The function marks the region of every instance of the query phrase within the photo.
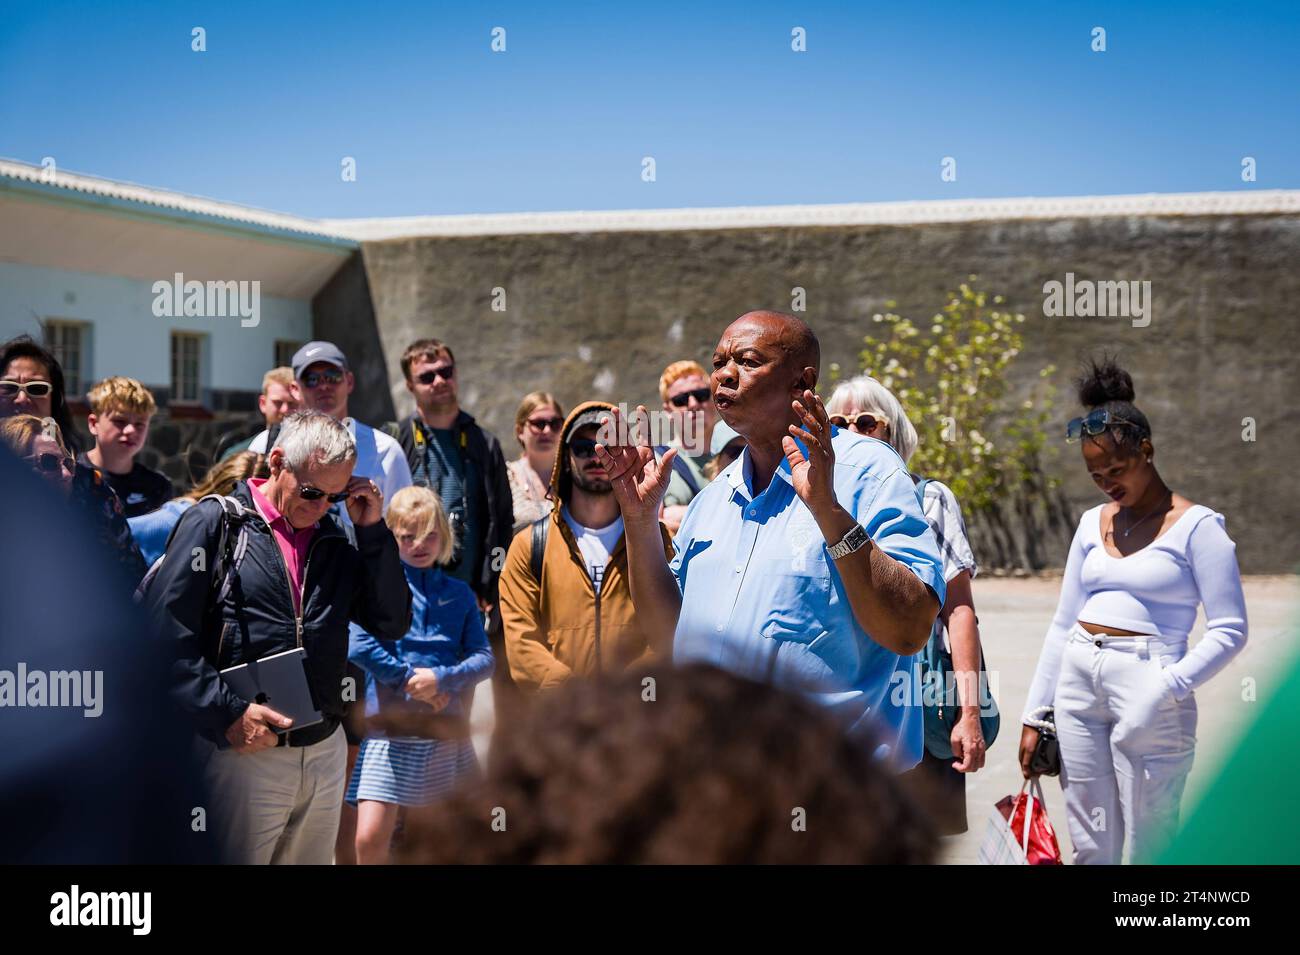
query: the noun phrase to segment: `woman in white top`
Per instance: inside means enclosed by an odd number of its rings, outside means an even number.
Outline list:
[[[1176,830],[1182,791],[1193,761],[1197,712],[1193,691],[1225,666],[1246,642],[1246,610],[1233,541],[1226,535],[1223,515],[1172,492],[1156,470],[1149,421],[1133,404],[1133,379],[1107,358],[1078,381],[1079,399],[1090,413],[1069,423],[1066,440],[1081,440],[1085,465],[1097,486],[1111,500],[1083,514],[1069,552],[1058,607],[1037,666],[1023,721],[1028,723],[1039,707],[1054,707],[1061,759],[1061,780],[1076,863],[1118,864],[1127,842],[1131,859],[1151,860]],[[1019,747],[1022,771],[1027,778],[1039,731],[1026,724]],[[1189,653],[1187,641],[1200,605],[1205,607],[1206,633]]]
[[[516,415],[516,437],[522,449],[521,456],[507,465],[508,479],[512,496],[514,517],[513,528],[515,533],[551,512],[551,502],[547,496],[564,416],[558,401],[551,394],[538,391],[525,396],[518,407]]]

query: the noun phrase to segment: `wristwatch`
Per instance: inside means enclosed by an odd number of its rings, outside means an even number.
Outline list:
[[[840,541],[827,549],[831,558],[837,560],[860,549],[870,541],[868,534],[861,525],[855,524]]]

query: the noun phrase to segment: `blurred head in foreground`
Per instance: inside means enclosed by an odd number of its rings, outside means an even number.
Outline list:
[[[938,843],[929,822],[888,771],[847,739],[828,715],[802,700],[707,666],[695,665],[603,681],[574,681],[538,701],[529,717],[495,741],[483,786],[425,810],[411,811],[397,861],[408,863],[663,863],[716,864],[779,863],[892,864],[933,862]]]

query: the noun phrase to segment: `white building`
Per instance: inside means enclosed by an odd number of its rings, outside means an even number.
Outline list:
[[[198,419],[251,410],[265,371],[286,363],[298,346],[312,337],[311,299],[358,247],[357,242],[326,231],[311,220],[0,159],[0,341],[25,333],[51,346],[65,368],[69,400],[75,402],[93,382],[110,375],[127,375],[148,385],[169,417]],[[217,296],[191,299],[205,306],[167,314],[175,300],[169,291],[179,275],[187,283],[237,283],[211,286]],[[224,309],[225,292],[240,289],[243,282],[245,316]]]

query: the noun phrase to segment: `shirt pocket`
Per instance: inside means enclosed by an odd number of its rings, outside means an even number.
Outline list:
[[[756,591],[753,595],[762,614],[762,634],[776,638],[810,643],[825,631],[831,590],[830,567],[821,549],[810,549],[785,556],[761,558],[759,562]]]

